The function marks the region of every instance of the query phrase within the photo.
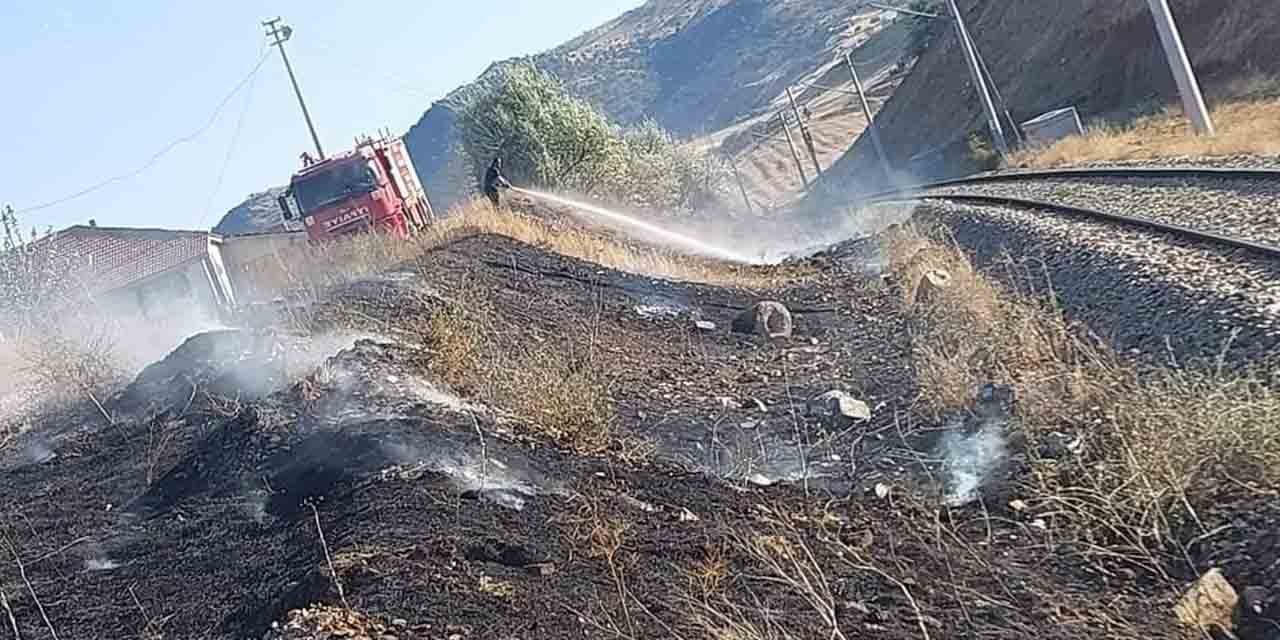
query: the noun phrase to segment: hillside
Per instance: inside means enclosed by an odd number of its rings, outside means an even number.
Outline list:
[[[693,138],[713,134],[756,117],[769,114],[790,84],[821,77],[831,68],[839,51],[866,41],[875,30],[850,18],[880,11],[855,3],[832,0],[653,0],[550,51],[527,59],[560,77],[572,93],[593,103],[623,125],[649,117],[680,136]],[[454,117],[448,106],[476,84],[460,88],[431,106],[406,137],[423,182],[438,207],[447,207],[462,192],[471,188],[470,179],[449,167]],[[483,83],[512,60],[495,63],[476,82]]]
[[[1129,115],[1178,102],[1176,89],[1145,2],[1119,3],[1102,0],[1029,1],[997,3],[960,0],[975,40],[1015,120],[1022,122],[1051,109],[1075,104],[1086,121],[1101,118],[1124,120]],[[914,178],[935,177],[969,170],[967,133],[986,130],[953,29],[946,28],[884,107],[877,119],[896,168]],[[1280,60],[1280,5],[1270,0],[1238,0],[1227,4],[1213,0],[1173,0],[1172,5],[1190,55],[1210,98],[1232,93],[1232,86],[1258,73],[1274,73]],[[860,140],[829,174],[832,191],[845,198],[854,185],[878,174],[870,140]]]
[[[231,235],[277,231],[293,227],[284,221],[276,199],[284,192],[284,187],[274,187],[264,191],[251,194],[245,201],[228,211],[218,224],[213,228],[213,232],[222,235]]]

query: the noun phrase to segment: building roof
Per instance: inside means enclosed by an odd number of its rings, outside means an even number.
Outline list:
[[[50,243],[82,266],[78,276],[92,294],[103,293],[135,283],[208,255],[211,236],[210,232],[77,225],[58,232],[39,241]]]

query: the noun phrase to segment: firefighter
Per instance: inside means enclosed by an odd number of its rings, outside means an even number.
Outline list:
[[[502,163],[501,158],[495,158],[486,172],[483,183],[483,192],[497,210],[500,206],[500,197],[499,188],[511,188],[510,184],[502,174]]]

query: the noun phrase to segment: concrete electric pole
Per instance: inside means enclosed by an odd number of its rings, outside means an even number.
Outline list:
[[[820,179],[822,174],[822,169],[817,156],[815,146],[810,132],[805,122],[800,109],[796,101],[791,87],[787,87],[786,92],[791,107],[795,115],[800,133],[808,151],[815,170],[815,180]]]
[[[805,172],[801,158],[796,148],[794,139],[791,133],[789,122],[784,111],[779,111],[777,115],[780,121],[793,158],[805,189],[809,188],[809,181]]]
[[[1213,136],[1215,132],[1213,124],[1183,42],[1167,0],[1148,0],[1149,4],[1173,74],[1177,83],[1186,114],[1192,121],[1195,131],[1200,135]]]
[[[1008,155],[1009,149],[1001,122],[979,64],[975,46],[970,38],[961,13],[955,0],[947,0],[947,4],[955,21],[960,42],[972,75],[974,85],[986,113],[995,148],[1002,158]]]
[[[845,53],[844,58],[850,72],[867,124],[867,131],[870,136],[887,180],[892,177],[890,164],[871,110],[862,84],[850,53]]]
[[[325,156],[308,110],[305,103],[284,47],[284,43],[291,38],[292,29],[286,25],[277,26],[282,19],[278,17],[261,23],[267,30],[267,34],[273,38],[272,45],[277,46],[281,55],[292,85],[298,100],[318,156],[318,160],[324,160]]]

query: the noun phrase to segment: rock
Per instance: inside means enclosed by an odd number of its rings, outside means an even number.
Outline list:
[[[867,404],[842,391],[832,390],[810,399],[806,404],[807,415],[840,421],[866,421],[871,419],[871,411]]]
[[[1015,499],[1010,502],[1009,505],[1014,511],[1021,512],[1028,510],[1028,504],[1024,501],[1020,499]]]
[[[695,321],[694,326],[699,330],[708,332],[717,330],[717,325],[713,322],[699,320],[701,321]]]
[[[528,565],[522,568],[530,575],[544,577],[554,575],[557,569],[554,563],[550,562],[544,562]]]
[[[717,399],[721,405],[723,407],[727,409],[741,409],[744,407],[738,401],[730,397],[719,397]]]
[[[883,499],[888,498],[891,493],[891,486],[885,483],[877,483],[874,488],[875,493],[878,498]]]
[[[941,269],[930,269],[921,275],[916,287],[914,301],[914,305],[926,305],[935,304],[952,285],[952,278],[949,272]]]
[[[641,511],[651,513],[656,513],[659,509],[650,503],[626,494],[620,494],[620,496],[626,504]]]
[[[1268,606],[1270,595],[1267,589],[1259,586],[1251,586],[1244,589],[1241,594],[1242,600],[1243,610],[1249,614],[1261,616]]]
[[[1080,452],[1083,444],[1083,438],[1077,437],[1058,431],[1054,431],[1044,435],[1041,439],[1038,449],[1039,456],[1046,459],[1061,459]]]
[[[734,332],[754,334],[770,339],[791,337],[793,329],[793,320],[790,311],[781,303],[773,301],[760,301],[739,315],[734,321],[732,327]]]
[[[1175,606],[1175,611],[1179,620],[1184,624],[1207,632],[1213,626],[1225,631],[1231,631],[1234,627],[1234,614],[1240,601],[1239,595],[1222,574],[1220,569],[1214,568],[1202,575],[1183,596]]]

